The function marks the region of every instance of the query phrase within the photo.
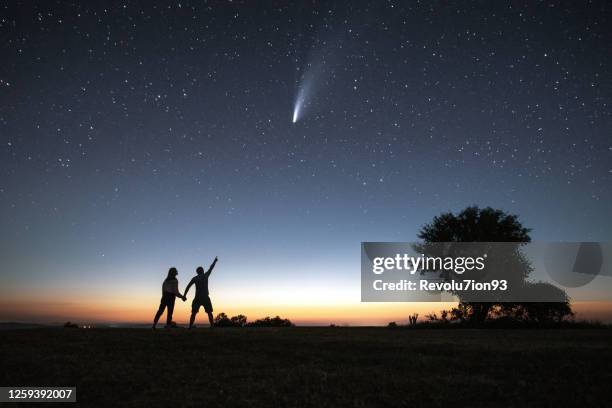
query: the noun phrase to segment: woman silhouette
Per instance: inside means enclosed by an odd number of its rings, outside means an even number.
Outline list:
[[[167,313],[167,321],[166,328],[174,327],[172,320],[173,311],[176,297],[178,297],[185,301],[186,297],[180,294],[178,287],[178,281],[175,277],[179,274],[175,267],[171,267],[168,272],[167,278],[164,281],[162,287],[162,296],[158,310],[155,316],[152,328],[155,329],[158,322],[166,307],[168,308]]]

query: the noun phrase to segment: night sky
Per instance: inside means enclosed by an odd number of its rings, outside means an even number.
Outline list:
[[[197,265],[221,258],[210,284],[216,310],[271,313],[312,320],[325,315],[325,307],[351,323],[349,309],[375,310],[359,304],[360,241],[415,241],[418,228],[442,211],[457,211],[469,205],[492,206],[518,214],[536,240],[611,240],[612,219],[612,6],[603,2],[484,2],[474,3],[365,1],[329,2],[183,2],[170,5],[150,1],[83,4],[60,1],[8,1],[0,5],[0,263],[2,319],[58,319],[88,312],[100,319],[121,320],[121,310],[131,313],[124,319],[148,320],[155,307],[168,266],[178,266],[181,291]],[[371,312],[385,320],[384,312]]]

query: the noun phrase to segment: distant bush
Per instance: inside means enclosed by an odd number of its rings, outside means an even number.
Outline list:
[[[240,315],[230,318],[224,313],[219,313],[214,320],[214,325],[217,327],[243,327],[246,323],[247,319],[245,315]]]
[[[69,321],[65,323],[63,327],[66,328],[79,328],[78,324],[70,322],[71,321]]]
[[[272,318],[268,317],[263,318],[247,324],[248,327],[290,327],[295,325],[288,319],[283,319],[279,316],[277,316]]]
[[[240,314],[230,318],[224,313],[219,313],[214,319],[214,325],[217,327],[238,327],[236,328],[245,327],[290,327],[295,325],[288,319],[284,319],[279,316],[273,317],[267,317],[250,322],[248,322],[247,316]]]
[[[243,327],[247,325],[247,317],[241,314],[238,315],[233,317],[229,320],[232,322],[233,327]]]
[[[398,324],[394,321],[390,322],[389,322],[387,326],[389,328],[397,328],[398,326]]]

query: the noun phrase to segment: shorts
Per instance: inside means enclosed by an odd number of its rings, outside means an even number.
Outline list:
[[[203,306],[206,313],[212,313],[213,311],[213,307],[209,296],[204,296],[199,298],[195,298],[192,302],[192,313],[197,313],[199,310],[200,306]]]

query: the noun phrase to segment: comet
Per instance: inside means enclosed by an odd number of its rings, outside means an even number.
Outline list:
[[[296,123],[300,119],[300,115],[302,112],[304,106],[305,98],[308,94],[307,89],[307,85],[304,81],[299,89],[295,100],[293,112],[292,123]]]
[[[299,117],[301,106],[301,100],[297,99],[295,104],[294,107],[292,121],[292,123],[296,123]]]
[[[308,63],[306,66],[298,84],[298,88],[294,102],[293,114],[292,119],[292,123],[296,123],[303,118],[304,114],[309,110],[313,99],[325,77],[327,65],[325,59],[319,56],[317,63]]]
[[[297,95],[295,99],[292,119],[292,123],[296,123],[300,119],[306,105],[307,101],[310,97],[312,87],[312,83],[313,79],[311,75],[312,73],[311,71],[307,71],[299,85]]]
[[[316,51],[312,52],[309,56],[305,65],[301,71],[301,75],[297,83],[297,90],[293,107],[292,123],[296,123],[301,120],[313,104],[313,99],[322,86],[329,83],[328,79],[332,73],[333,69],[342,48],[340,41],[322,41]]]

